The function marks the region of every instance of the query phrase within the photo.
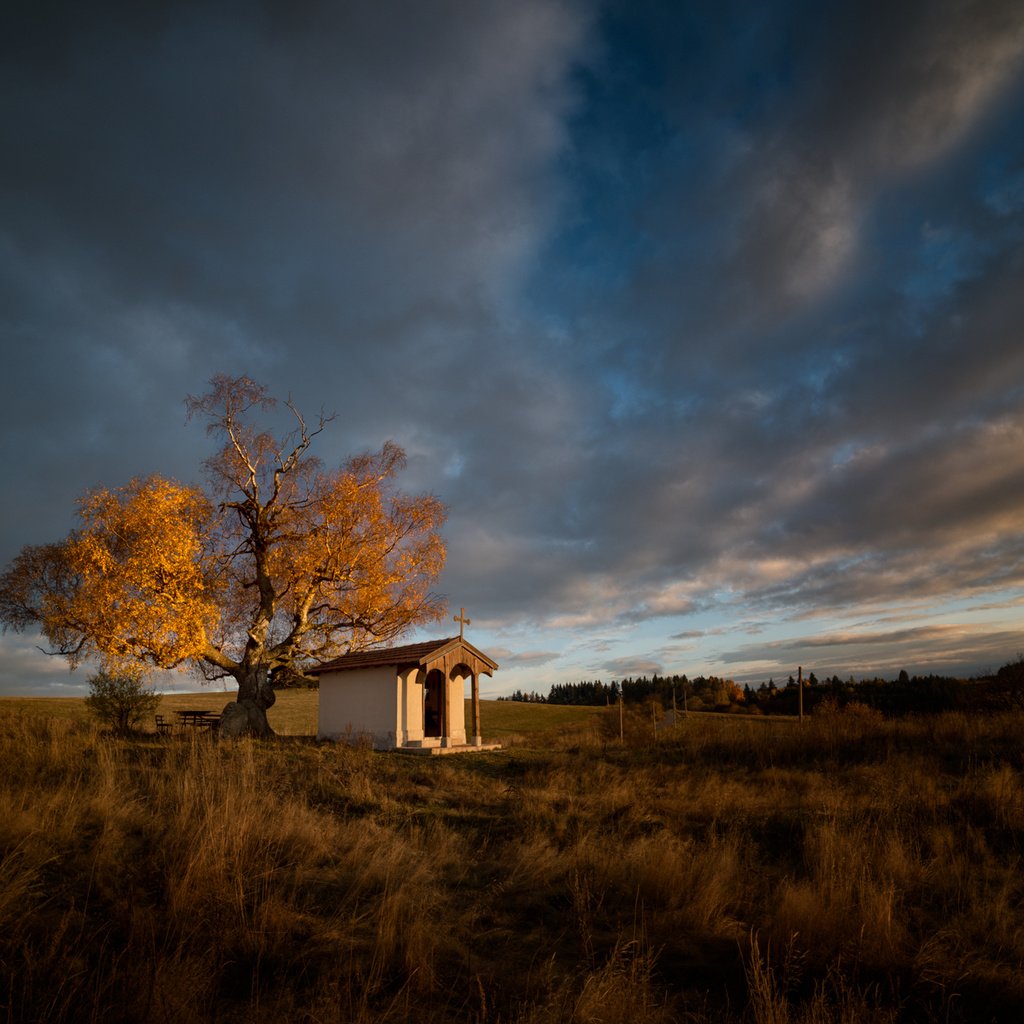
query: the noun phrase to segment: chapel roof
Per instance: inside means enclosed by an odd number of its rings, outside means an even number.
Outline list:
[[[474,647],[463,638],[453,637],[387,648],[380,648],[350,653],[306,670],[307,674],[317,675],[322,673],[392,665],[421,665],[425,667],[442,660],[447,668],[461,660],[478,662],[478,669],[488,674],[498,667],[497,663]]]

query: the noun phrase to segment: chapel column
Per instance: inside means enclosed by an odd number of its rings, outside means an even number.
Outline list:
[[[442,747],[448,747],[452,745],[449,733],[450,728],[449,699],[449,692],[450,688],[447,669],[441,669],[441,691],[439,703],[439,711],[440,725],[439,730],[441,738],[440,743]]]
[[[471,692],[472,708],[473,730],[473,745],[477,747],[482,746],[482,738],[480,724],[479,676],[477,671],[473,670],[471,674]]]

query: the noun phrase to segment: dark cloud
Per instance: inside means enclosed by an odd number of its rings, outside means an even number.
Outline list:
[[[268,5],[180,5],[157,16],[123,16],[107,8],[24,17],[20,32],[11,32],[0,115],[5,138],[0,243],[5,345],[12,390],[5,420],[17,434],[17,476],[34,477],[40,441],[56,458],[39,468],[80,487],[83,465],[96,464],[94,480],[129,476],[141,463],[180,475],[194,471],[197,438],[179,432],[182,399],[217,371],[246,372],[313,405],[340,408],[345,429],[334,434],[340,454],[401,432],[408,443],[424,428],[430,445],[479,408],[457,408],[487,368],[521,392],[519,412],[538,404],[528,388],[533,360],[498,324],[496,311],[528,260],[557,194],[549,163],[562,144],[562,121],[571,101],[567,69],[585,39],[586,22],[570,3],[463,4],[315,5],[283,21]],[[46,514],[40,527],[67,519]]]
[[[626,615],[684,587],[692,610],[709,606],[723,586],[774,607],[832,608],[887,596],[934,597],[1020,581],[1021,483],[1018,436],[1023,367],[1019,334],[1022,207],[1010,201],[996,217],[978,164],[1003,162],[1011,182],[1024,166],[1013,123],[1019,123],[1022,22],[1014,5],[929,5],[926,13],[883,5],[849,5],[842,12],[821,8],[804,24],[782,5],[752,23],[751,32],[778,53],[792,47],[791,81],[772,80],[763,109],[741,112],[711,107],[695,80],[713,65],[753,75],[751,67],[724,58],[732,37],[712,37],[722,48],[697,55],[661,94],[644,93],[679,130],[679,149],[667,147],[656,188],[636,193],[650,202],[642,224],[648,238],[628,287],[612,296],[611,312],[621,319],[615,397],[634,399],[608,421],[578,506],[587,510],[581,532],[602,563],[597,580],[619,580],[618,598],[600,609]]]
[[[634,656],[615,659],[604,664],[603,671],[608,674],[617,677],[650,676],[664,672],[662,666],[658,661],[642,656]]]
[[[546,664],[558,659],[562,653],[555,651],[522,651],[514,652],[506,648],[492,647],[488,651],[504,668],[521,667],[527,668]]]
[[[780,623],[965,600],[996,604],[1024,578],[1024,349],[1020,335],[1024,249],[1024,19],[1014,2],[671,5],[567,0],[394,2],[379,4],[16,5],[1,36],[0,327],[6,370],[2,424],[7,479],[0,557],[66,533],[82,490],[151,472],[196,480],[207,441],[180,405],[216,372],[247,373],[309,410],[338,411],[320,449],[327,463],[393,438],[409,450],[406,487],[436,491],[450,506],[449,563],[440,585],[518,665],[553,666],[555,647],[587,667],[670,663],[688,651],[661,649],[666,639],[691,641],[702,658],[712,637],[755,621],[766,636]]]

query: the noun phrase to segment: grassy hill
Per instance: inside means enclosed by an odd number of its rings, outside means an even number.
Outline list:
[[[588,709],[487,703],[484,732],[517,740],[503,751],[448,758],[417,758],[307,741],[315,692],[282,693],[276,728],[295,730],[279,742],[191,742],[192,736],[115,738],[96,730],[79,702],[20,701],[0,700],[0,1019],[16,1022],[195,1022],[350,1021],[362,1024],[671,1024],[892,1024],[904,1020],[974,1024],[1018,1019],[1024,1002],[1024,879],[1020,870],[1024,824],[1024,715],[954,715],[887,721],[876,714],[834,712],[800,725],[696,716],[655,737],[646,716],[627,717],[624,743]],[[224,694],[209,693],[168,697],[168,706],[219,706]]]

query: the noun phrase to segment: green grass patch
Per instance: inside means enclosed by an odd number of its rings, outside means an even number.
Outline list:
[[[528,739],[550,732],[587,731],[594,728],[603,709],[594,707],[538,704],[491,700],[481,700],[481,727],[485,740],[500,741],[518,736]],[[466,702],[467,723],[471,722],[470,702]]]

